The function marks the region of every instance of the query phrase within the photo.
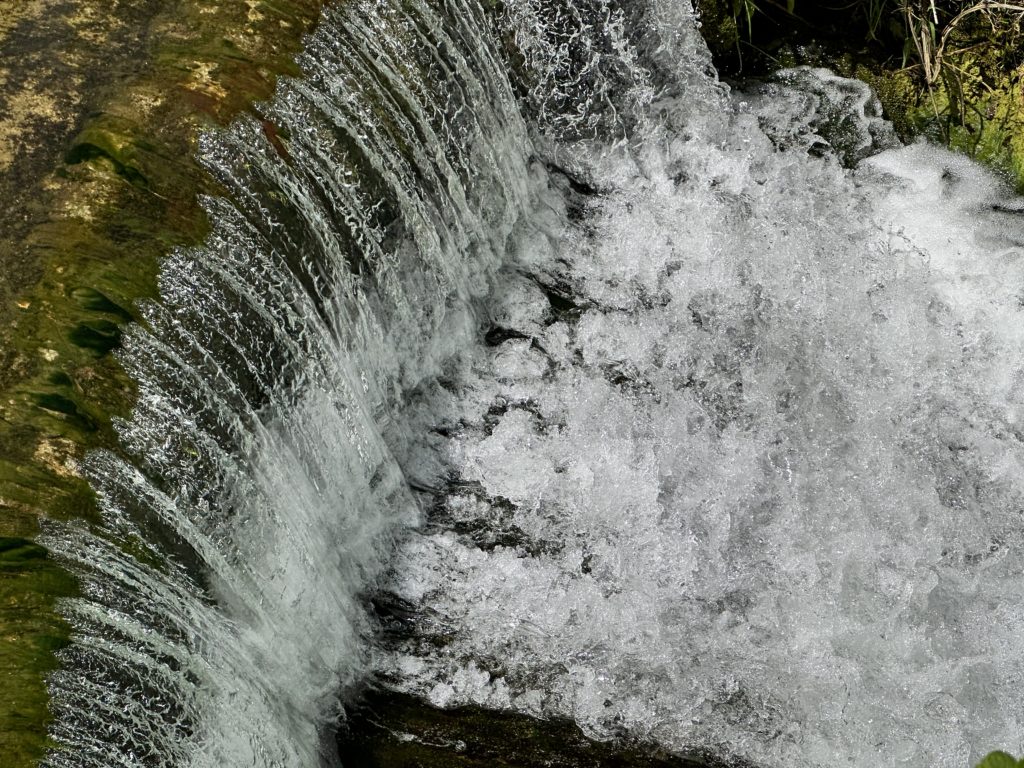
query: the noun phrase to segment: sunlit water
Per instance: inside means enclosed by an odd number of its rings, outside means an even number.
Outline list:
[[[133,419],[121,425],[124,455],[95,454],[85,468],[103,500],[102,529],[54,528],[46,541],[83,576],[87,596],[65,607],[79,635],[51,684],[57,713],[50,766],[308,766],[334,758],[320,747],[346,690],[371,673],[443,706],[466,702],[575,719],[589,734],[648,738],[673,749],[741,757],[763,766],[964,766],[992,748],[1020,749],[1022,723],[1024,444],[1023,432],[1024,207],[984,170],[932,146],[899,147],[865,87],[813,70],[794,71],[742,94],[718,85],[686,0],[641,3],[512,1],[501,14],[464,4],[340,2],[306,46],[304,79],[286,81],[263,111],[286,139],[281,158],[252,118],[205,140],[201,157],[232,197],[206,202],[215,230],[204,247],[172,255],[162,273],[162,298],[122,354],[142,393]],[[413,637],[379,645],[365,596],[377,588],[394,592],[420,617]]]

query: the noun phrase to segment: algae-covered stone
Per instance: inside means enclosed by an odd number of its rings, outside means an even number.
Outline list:
[[[155,296],[159,260],[173,247],[199,243],[208,229],[197,195],[219,193],[217,183],[195,162],[194,151],[201,130],[225,124],[250,105],[271,95],[278,75],[298,73],[293,58],[320,11],[321,0],[251,0],[247,3],[213,0],[81,0],[72,4],[13,0],[0,6],[0,198],[6,214],[0,218],[0,681],[0,760],[5,768],[31,766],[46,748],[47,700],[44,677],[55,665],[54,651],[67,642],[68,630],[55,611],[56,600],[76,593],[75,581],[34,542],[42,518],[94,520],[96,498],[78,471],[79,460],[93,447],[118,448],[111,418],[130,412],[135,387],[115,359],[124,323],[138,318],[137,300]]]

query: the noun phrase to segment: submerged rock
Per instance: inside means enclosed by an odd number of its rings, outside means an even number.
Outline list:
[[[346,768],[487,768],[504,766],[520,768],[743,768],[742,763],[717,761],[704,755],[679,756],[670,754],[653,745],[636,742],[600,741],[588,738],[573,722],[561,719],[544,720],[516,713],[490,710],[479,707],[437,708],[413,696],[389,691],[369,691],[359,703],[349,708],[346,722],[338,733],[337,744]]]

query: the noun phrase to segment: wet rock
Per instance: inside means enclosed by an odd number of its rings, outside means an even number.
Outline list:
[[[412,696],[385,690],[368,691],[356,704],[348,707],[346,720],[338,732],[337,743],[341,759],[347,768],[744,768],[740,763],[718,760],[706,755],[681,756],[669,754],[652,745],[637,742],[599,741],[587,738],[574,723],[559,719],[544,720],[514,713],[489,710],[480,707],[438,708]]]

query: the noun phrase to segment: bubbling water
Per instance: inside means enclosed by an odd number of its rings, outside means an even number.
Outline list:
[[[1024,462],[1021,294],[1024,283],[1024,219],[1001,181],[964,158],[924,144],[898,148],[865,87],[822,71],[797,70],[711,114],[705,102],[665,105],[664,132],[631,152],[591,163],[593,194],[566,193],[575,220],[526,241],[492,299],[493,346],[468,351],[458,372],[459,387],[432,390],[425,408],[446,440],[447,491],[437,496],[433,524],[406,542],[394,571],[394,591],[429,617],[415,637],[377,660],[384,677],[443,706],[467,702],[572,718],[595,737],[640,736],[677,750],[737,757],[763,766],[966,766],[994,748],[1019,749],[1024,717],[1021,695]]]

